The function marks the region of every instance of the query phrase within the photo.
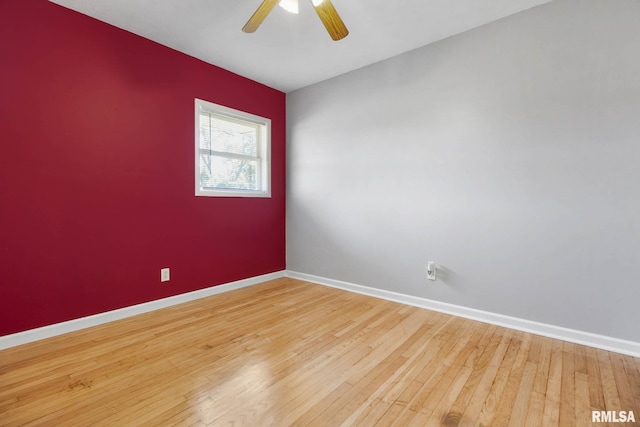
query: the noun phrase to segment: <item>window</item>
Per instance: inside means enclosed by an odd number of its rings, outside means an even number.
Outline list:
[[[201,100],[195,99],[195,106],[195,164],[196,196],[264,197],[270,197],[270,144],[271,120]]]

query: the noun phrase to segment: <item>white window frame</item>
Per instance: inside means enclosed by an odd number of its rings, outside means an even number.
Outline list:
[[[195,196],[222,197],[256,197],[271,198],[271,120],[266,118],[206,101],[195,98]],[[200,149],[200,114],[204,111],[209,112],[227,118],[231,121],[256,126],[258,136],[257,159],[259,160],[257,173],[259,185],[259,190],[226,189],[222,188],[203,188],[200,179],[200,155],[204,149]],[[230,153],[219,152],[216,154],[222,156],[237,157]]]

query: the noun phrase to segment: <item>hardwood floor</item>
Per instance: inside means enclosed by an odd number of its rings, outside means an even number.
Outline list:
[[[551,339],[291,279],[280,279],[0,352],[0,426],[36,425],[53,426],[170,426],[175,425],[240,426],[340,426],[574,426],[591,425],[591,410],[633,411],[636,419],[640,418],[640,359]]]

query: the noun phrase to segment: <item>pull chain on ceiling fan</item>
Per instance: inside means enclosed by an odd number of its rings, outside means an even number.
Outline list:
[[[332,39],[336,41],[345,37],[349,34],[348,30],[330,0],[310,0],[316,12]],[[271,11],[278,3],[287,10],[292,12],[297,13],[298,9],[298,0],[264,0],[242,29],[245,33],[252,33],[256,31],[260,25]]]

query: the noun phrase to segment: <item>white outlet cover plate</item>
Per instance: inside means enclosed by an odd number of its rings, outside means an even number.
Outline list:
[[[435,263],[431,262],[428,263],[427,272],[427,278],[431,280],[436,280],[436,273],[437,269]]]

